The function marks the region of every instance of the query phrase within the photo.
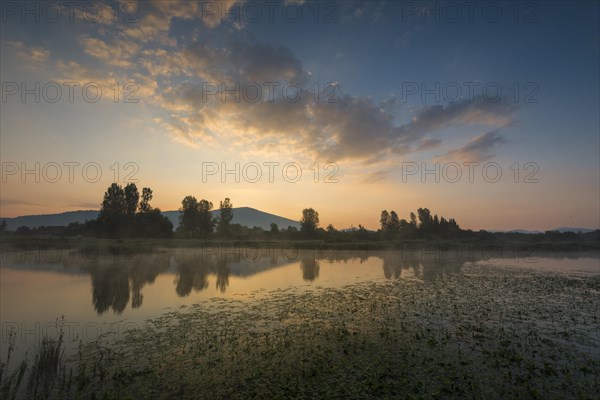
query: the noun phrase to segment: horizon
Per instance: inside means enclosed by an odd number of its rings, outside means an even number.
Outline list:
[[[560,229],[580,229],[599,230],[600,227],[580,226],[574,226],[563,225],[548,229],[527,229],[516,227],[518,228],[506,229],[492,229],[461,227],[464,229],[471,229],[475,231],[483,230],[491,232],[512,232],[517,231],[538,232],[542,232]],[[58,215],[67,213],[88,212],[100,212],[100,208],[98,209],[91,209],[69,210],[58,213],[21,215],[13,217],[6,217],[0,216],[0,220],[27,217],[45,216]],[[275,214],[269,211],[262,210],[251,206],[239,206],[232,209],[235,217],[235,209],[249,209],[276,216],[277,217],[290,220],[299,223],[301,218],[296,219],[287,216]],[[340,230],[348,230],[359,225],[352,224],[345,227],[335,227]],[[180,212],[180,210],[177,209],[173,210],[161,210],[162,213],[171,212]],[[219,209],[217,208],[212,210],[213,213],[218,213]],[[378,229],[368,229],[374,231]],[[460,224],[460,221],[456,221]]]
[[[598,2],[492,3],[502,11],[495,19],[479,7],[469,9],[456,5],[462,18],[453,19],[447,9],[434,2],[431,9],[419,13],[417,2],[320,2],[285,0],[271,7],[256,1],[199,2],[195,1],[143,2],[91,2],[91,8],[74,7],[72,16],[60,1],[51,7],[35,0],[30,11],[11,1],[2,10],[2,99],[0,133],[2,166],[0,212],[3,218],[98,208],[105,190],[113,182],[150,186],[154,191],[153,207],[176,211],[187,194],[210,201],[216,206],[223,199],[295,220],[307,206],[319,211],[322,226],[378,228],[380,210],[394,210],[403,218],[421,206],[456,220],[467,230],[545,230],[563,227],[600,227],[600,122],[597,111],[600,107]],[[262,10],[262,18],[252,18],[251,10]]]

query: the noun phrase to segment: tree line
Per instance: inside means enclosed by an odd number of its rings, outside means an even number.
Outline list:
[[[247,227],[233,222],[234,216],[233,205],[229,197],[220,202],[217,217],[213,218],[213,203],[205,199],[198,200],[192,195],[185,196],[179,209],[179,223],[175,230],[171,221],[161,213],[160,209],[151,206],[153,191],[148,187],[143,187],[141,193],[133,182],[124,186],[114,183],[109,186],[104,194],[99,214],[96,219],[82,223],[76,222],[64,227],[41,227],[36,228],[18,227],[16,234],[20,236],[78,236],[116,238],[170,238],[174,237],[192,239],[228,238],[249,240],[296,240],[309,239],[335,242],[358,241],[388,241],[422,239],[433,239],[516,240],[525,239],[535,242],[597,242],[600,237],[600,229],[590,233],[559,232],[549,231],[543,234],[533,235],[526,235],[514,233],[492,233],[481,230],[477,232],[461,229],[455,219],[434,214],[427,208],[418,208],[416,213],[411,212],[408,219],[400,219],[396,211],[382,210],[380,216],[380,228],[374,232],[361,225],[340,231],[330,224],[325,228],[320,226],[319,212],[312,208],[303,208],[300,220],[300,229],[290,226],[281,228],[272,222],[268,231],[259,227]],[[3,233],[6,229],[6,221],[1,221],[0,226]]]

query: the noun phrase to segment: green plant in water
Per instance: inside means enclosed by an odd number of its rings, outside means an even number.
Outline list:
[[[58,388],[58,384],[62,381],[66,371],[65,363],[64,336],[64,316],[57,323],[58,337],[54,339],[45,334],[35,348],[35,354],[29,377],[28,386],[28,393],[29,397],[34,399],[43,398],[48,398],[53,390]]]

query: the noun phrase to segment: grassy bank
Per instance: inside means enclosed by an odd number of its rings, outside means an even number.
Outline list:
[[[383,241],[341,241],[313,240],[257,240],[213,239],[209,240],[197,239],[134,239],[65,238],[21,237],[12,235],[1,238],[3,251],[10,251],[16,248],[48,248],[86,250],[93,248],[134,252],[150,251],[162,248],[240,247],[293,249],[340,250],[388,250],[439,249],[443,250],[455,248],[466,249],[486,249],[490,251],[499,250],[509,252],[517,250],[524,252],[583,251],[600,251],[600,243],[590,242],[564,242],[538,241],[522,239],[516,240],[476,240],[472,239],[458,240],[405,240]]]

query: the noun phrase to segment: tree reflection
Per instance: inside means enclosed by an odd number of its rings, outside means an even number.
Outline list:
[[[282,266],[300,265],[303,281],[313,282],[319,279],[321,263],[327,267],[332,264],[340,266],[347,264],[349,268],[331,268],[344,276],[359,267],[369,268],[380,259],[385,279],[396,279],[406,275],[429,281],[459,272],[465,263],[486,260],[492,257],[486,252],[481,255],[454,246],[454,251],[438,251],[413,247],[400,250],[377,251],[359,250],[303,250],[299,252],[291,252],[287,249],[266,248],[259,252],[231,247],[224,248],[176,249],[145,253],[127,252],[108,253],[82,262],[74,253],[64,258],[63,269],[79,273],[84,271],[90,274],[91,283],[92,305],[99,315],[111,310],[118,314],[123,312],[129,303],[132,309],[141,307],[144,300],[143,290],[146,285],[153,283],[158,275],[168,271],[173,274],[176,296],[187,297],[194,291],[199,292],[209,288],[209,276],[214,274],[216,291],[224,294],[230,286],[230,276],[247,277]],[[35,264],[51,268],[57,268],[51,262]],[[265,288],[274,284],[265,279]],[[20,261],[24,266],[32,264]],[[12,265],[19,262],[8,260]]]
[[[124,311],[131,296],[131,308],[138,308],[142,305],[143,299],[142,288],[148,283],[153,283],[157,275],[168,268],[168,255],[160,253],[155,254],[136,254],[125,262],[115,262],[115,258],[111,257],[102,258],[85,269],[90,273],[92,288],[92,301],[94,308],[98,314],[102,314],[110,309],[119,314]]]
[[[92,295],[92,302],[98,314],[102,314],[112,308],[115,313],[122,313],[125,309],[129,300],[130,295],[129,290],[129,278],[127,270],[117,264],[107,267],[102,267],[91,269]]]
[[[203,255],[188,255],[186,256],[176,257],[177,270],[176,285],[176,292],[179,297],[186,297],[191,293],[192,289],[198,292],[208,288],[208,282],[209,264]]]
[[[454,273],[460,272],[461,267],[467,262],[472,260],[466,256],[454,255],[439,251],[411,252],[391,251],[382,254],[383,268],[384,275],[386,279],[398,278],[402,276],[403,271],[412,271],[414,276],[426,281],[430,281],[442,276]]]
[[[216,287],[219,289],[221,293],[224,293],[229,285],[229,279],[230,271],[225,260],[220,260],[218,263],[217,272]]]
[[[302,272],[303,279],[306,281],[313,281],[319,277],[320,264],[316,257],[316,252],[307,252],[303,251],[301,260],[300,265]]]

